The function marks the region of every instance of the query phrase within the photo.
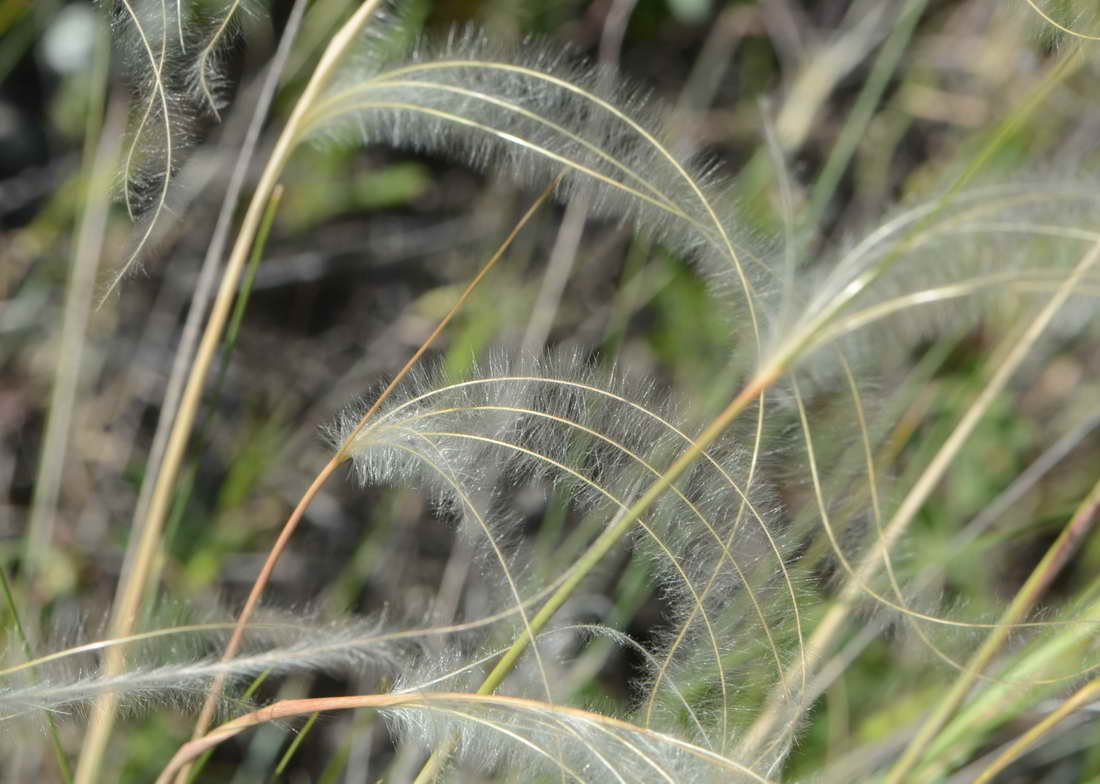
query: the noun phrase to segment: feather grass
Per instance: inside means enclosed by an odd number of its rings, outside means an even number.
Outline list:
[[[154,705],[169,695],[209,693],[194,734],[160,776],[184,778],[191,759],[250,726],[331,708],[371,708],[433,753],[418,782],[457,764],[508,777],[538,769],[568,781],[767,781],[787,759],[818,693],[834,642],[859,610],[889,616],[881,625],[912,630],[928,657],[959,674],[887,777],[895,782],[927,767],[946,736],[967,732],[977,720],[957,707],[975,689],[987,700],[1009,685],[1078,678],[1095,663],[1057,680],[1025,666],[1078,643],[1096,621],[1089,608],[1050,618],[1033,613],[1035,600],[1056,569],[1046,559],[1004,612],[963,619],[925,591],[906,553],[917,520],[1017,375],[1032,370],[1052,336],[1077,335],[1091,320],[1100,288],[1096,189],[1051,180],[975,187],[977,172],[1084,58],[1070,51],[940,194],[875,227],[865,238],[814,264],[801,262],[790,184],[784,185],[789,228],[785,248],[747,231],[718,168],[676,154],[666,126],[640,90],[542,41],[507,49],[473,29],[405,50],[401,22],[368,25],[380,4],[361,4],[330,43],[280,135],[245,214],[156,479],[147,519],[114,609],[111,639],[0,672],[12,679],[98,650],[106,654],[100,671],[49,677],[0,689],[3,718],[94,705],[96,727],[83,748],[77,782],[95,781],[118,699]],[[423,369],[404,377],[446,323],[449,315],[389,387],[368,403],[350,408],[330,430],[333,452],[281,533],[221,656],[173,648],[160,666],[136,643],[173,635],[207,637],[212,628],[194,626],[148,635],[133,635],[172,488],[205,380],[264,207],[295,148],[308,140],[349,139],[450,155],[482,171],[505,171],[525,185],[546,184],[564,201],[583,194],[593,214],[623,222],[695,263],[727,310],[740,389],[698,433],[662,388],[594,368],[578,355],[491,361],[486,371],[460,377]],[[239,649],[249,621],[276,560],[319,487],[347,459],[362,485],[409,484],[430,497],[436,515],[455,524],[495,602],[483,617],[439,629],[322,628],[305,624],[266,649]],[[135,249],[108,288],[113,289],[149,243],[188,140],[191,108],[218,116],[225,99],[224,56],[248,4],[234,0],[195,15],[182,3],[123,1],[115,14],[120,46],[138,74],[133,129],[125,157],[125,200],[132,217],[148,211]],[[1008,335],[978,374],[977,390],[934,438],[904,448],[908,435],[865,380],[865,359],[941,335],[1018,319],[1033,315]],[[587,625],[571,608],[579,590],[606,587],[613,561],[627,557],[645,571],[667,612],[652,638],[640,642],[611,627],[594,631],[637,654],[642,663],[626,709],[576,703],[567,675],[577,658],[559,641]],[[330,671],[369,671],[381,694],[276,703],[205,732],[227,681],[268,673]],[[561,498],[569,532],[556,556],[567,566],[549,580],[537,569],[512,501],[518,486]],[[850,128],[864,125],[924,7],[918,0],[890,39]],[[1011,634],[1035,635],[1016,681],[986,672]],[[818,182],[810,222],[816,226],[837,183],[835,170]],[[801,476],[803,501],[785,498],[772,476]],[[410,642],[428,634],[446,639],[429,652]],[[1033,10],[1069,35],[1044,4],[1027,0]],[[835,149],[842,169],[849,156],[850,132]],[[1060,539],[1051,556],[1060,567],[1068,546]],[[826,427],[837,412],[843,424],[834,438]],[[1067,539],[1084,526],[1075,515]]]

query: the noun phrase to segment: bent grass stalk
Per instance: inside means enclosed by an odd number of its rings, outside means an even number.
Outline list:
[[[366,0],[338,31],[325,51],[277,141],[254,192],[237,235],[181,400],[179,412],[171,431],[131,570],[122,579],[112,611],[109,635],[115,637],[127,636],[134,627],[160,541],[160,536],[175,482],[196,416],[203,388],[216,354],[249,253],[267,203],[284,167],[299,139],[303,119],[311,105],[326,87],[333,72],[360,31],[381,4],[381,0]],[[99,775],[102,759],[117,710],[117,698],[106,693],[95,704],[88,734],[82,746],[75,779],[76,784],[94,784]],[[121,671],[123,663],[120,649],[111,649],[102,667],[108,677]]]
[[[449,705],[488,706],[545,716],[555,714],[590,725],[597,729],[606,728],[639,735],[655,744],[664,744],[693,756],[731,774],[746,776],[761,784],[771,784],[770,780],[736,762],[714,752],[672,736],[643,728],[602,714],[565,706],[551,706],[532,699],[460,692],[428,692],[419,694],[377,694],[291,700],[282,701],[237,718],[219,726],[203,737],[192,741],[181,747],[158,778],[155,784],[166,784],[192,760],[206,751],[252,727],[281,719],[324,711],[366,708],[380,710],[408,707],[445,711]],[[493,727],[504,734],[507,728]],[[585,780],[572,775],[578,781]]]

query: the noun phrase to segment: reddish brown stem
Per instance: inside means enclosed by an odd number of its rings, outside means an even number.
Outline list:
[[[559,175],[540,195],[528,209],[492,256],[468,285],[452,307],[432,332],[363,415],[332,458],[318,474],[298,503],[282,529],[253,585],[221,660],[228,661],[235,657],[241,646],[246,625],[251,618],[274,569],[309,504],[332,473],[349,455],[350,448],[357,435],[437,338],[465,303],[476,288],[501,258],[538,209],[552,194],[564,175]],[[217,676],[213,683],[198,719],[192,737],[196,740],[203,736],[209,726],[225,684],[226,676]]]
[[[242,609],[222,657],[223,662],[233,659],[241,647],[246,626],[257,608],[263,592],[278,561],[312,500],[343,459],[338,453],[321,470],[301,498],[283,527],[251,589],[250,593]],[[224,687],[226,675],[219,675],[214,680],[196,724],[193,736],[196,740],[204,735],[213,717],[216,706]]]

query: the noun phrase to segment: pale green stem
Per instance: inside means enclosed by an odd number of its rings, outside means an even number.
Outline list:
[[[617,543],[673,483],[746,407],[757,399],[781,374],[785,366],[793,357],[793,353],[783,352],[756,377],[698,437],[690,448],[681,455],[612,526],[603,533],[576,562],[563,583],[531,619],[527,628],[519,636],[482,683],[477,692],[481,695],[490,695],[499,687],[529,646],[534,635],[538,634],[565,603],[594,567],[598,565]],[[452,743],[434,752],[413,783],[426,784],[434,779],[441,769],[450,753]]]
[[[120,110],[112,112],[116,116],[107,120],[107,131],[103,134],[109,55],[109,41],[105,22],[96,32],[96,53],[90,76],[90,94],[83,155],[82,195],[84,206],[74,247],[71,274],[66,291],[56,375],[51,393],[49,412],[25,540],[25,567],[28,575],[33,581],[48,564],[63,471],[80,377],[80,371],[95,285],[107,224],[110,202],[107,196],[121,145]]]
[[[846,169],[860,142],[864,140],[868,126],[886,88],[895,71],[927,4],[927,0],[910,0],[900,13],[899,20],[880,52],[848,118],[813,188],[808,213],[808,225],[815,228],[826,210]]]

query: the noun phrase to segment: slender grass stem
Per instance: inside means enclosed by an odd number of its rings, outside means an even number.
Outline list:
[[[81,360],[90,314],[96,275],[106,234],[109,203],[103,197],[119,154],[123,114],[119,105],[110,110],[105,109],[109,55],[105,31],[97,35],[95,60],[90,79],[93,105],[88,117],[84,158],[85,207],[74,247],[71,279],[66,291],[59,366],[51,396],[50,411],[26,537],[26,566],[30,577],[36,578],[48,563],[57,503],[80,377]],[[51,743],[63,781],[69,784],[73,781],[70,765],[61,743],[54,717],[47,712],[46,717]],[[32,646],[21,621],[5,572],[0,569],[0,579],[19,639],[29,660],[33,655]]]
[[[80,384],[81,366],[95,286],[107,229],[109,202],[103,195],[108,192],[120,151],[124,113],[119,105],[111,109],[106,105],[110,55],[109,37],[105,25],[97,31],[93,67],[89,74],[90,103],[86,125],[81,180],[84,207],[72,252],[71,276],[66,291],[58,366],[52,390],[47,423],[25,540],[27,570],[33,578],[48,562],[65,457],[68,448],[77,392]]]
[[[845,288],[842,296],[836,296],[809,325],[794,338],[799,343],[791,350],[794,354],[810,347],[819,347],[834,336],[830,329],[834,317],[842,313],[854,297],[901,258],[918,240],[925,228],[949,206],[953,197],[972,179],[1066,77],[1076,71],[1084,61],[1080,49],[1075,49],[1062,58],[1041,81],[1025,102],[1005,121],[1001,124],[973,157],[966,167],[891,253],[850,282]],[[877,572],[882,546],[891,546],[904,531],[888,526],[874,551],[856,570],[836,601],[815,629],[806,646],[805,660],[811,672],[828,651],[851,612],[854,600],[865,583]],[[755,720],[739,746],[740,753],[751,755],[754,750],[766,746],[765,740],[779,720],[783,696],[790,688],[781,684],[775,691],[770,703]],[[789,680],[802,675],[792,668],[785,677]],[[915,508],[904,515],[911,518]]]
[[[816,228],[824,214],[849,163],[865,133],[884,92],[927,5],[927,0],[910,0],[900,12],[898,21],[875,61],[871,71],[813,188],[808,209],[807,223],[810,228]]]
[[[281,776],[321,714],[316,712],[310,715],[305,724],[295,735],[294,738],[276,767],[274,773],[276,779]]]
[[[467,301],[486,276],[500,260],[522,230],[542,205],[547,201],[564,177],[564,173],[554,179],[531,205],[487,262],[472,280],[451,308],[417,350],[372,403],[345,439],[338,452],[338,458],[346,458],[355,438],[421,358]]]
[[[1059,723],[1073,713],[1096,700],[1100,695],[1100,678],[1096,678],[1084,685],[1062,703],[1058,708],[1021,736],[1006,749],[974,779],[974,784],[986,784],[1018,758]]]
[[[18,607],[7,574],[7,569],[0,565],[0,590],[3,594],[4,602],[7,606],[17,638],[27,660],[33,660],[33,650],[20,616]],[[61,742],[53,715],[47,711],[45,715],[52,748],[58,765],[58,770],[65,784],[71,784],[73,779],[70,764]],[[31,680],[38,680],[32,671]]]
[[[238,290],[241,276],[268,201],[297,142],[302,121],[312,103],[321,93],[353,41],[380,4],[382,0],[366,0],[332,39],[278,139],[249,204],[231,252],[181,399],[179,410],[167,442],[164,455],[130,566],[121,579],[110,623],[110,636],[127,636],[134,627],[160,542],[162,528],[208,374],[217,352],[222,333]],[[98,779],[103,756],[117,709],[117,696],[107,693],[95,705],[88,735],[83,745],[75,779],[76,784],[92,784]],[[108,677],[122,670],[122,649],[111,648],[102,667]],[[298,4],[299,15],[304,6]]]
[[[897,784],[912,770],[929,744],[959,706],[978,678],[1001,649],[1017,623],[1030,611],[1095,524],[1100,505],[1100,482],[1097,482],[1016,595],[982,645],[969,661],[965,670],[956,679],[935,710],[926,720],[886,778],[887,784]],[[1090,255],[1090,263],[1100,256],[1100,243]]]
[[[281,554],[309,505],[326,481],[342,462],[340,456],[331,459],[316,476],[301,498],[287,521],[262,568],[242,609],[222,656],[223,662],[232,659],[240,649],[247,624],[258,606],[263,588],[267,584]],[[193,737],[202,737],[212,720],[226,681],[226,675],[218,676],[211,686],[195,726]]]
[[[284,525],[249,593],[222,657],[223,662],[232,659],[240,649],[246,626],[257,608],[263,592],[278,561],[284,551],[310,503],[330,476],[346,459],[357,435],[452,320],[486,276],[497,264],[522,230],[554,191],[560,181],[559,176],[546,188],[529,208],[491,257],[469,284],[445,316],[363,415],[334,455],[315,477]],[[193,737],[197,739],[204,734],[212,718],[225,683],[224,675],[212,685],[196,724]]]

